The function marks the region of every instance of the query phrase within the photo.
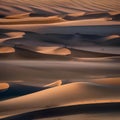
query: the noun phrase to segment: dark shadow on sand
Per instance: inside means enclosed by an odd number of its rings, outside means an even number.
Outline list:
[[[120,104],[119,102],[117,103],[105,103],[89,104],[78,105],[63,107],[50,108],[48,109],[35,111],[31,112],[18,115],[2,119],[0,120],[30,120],[43,118],[54,117],[61,116],[72,115],[85,113],[88,114],[101,113],[105,113],[120,112]]]

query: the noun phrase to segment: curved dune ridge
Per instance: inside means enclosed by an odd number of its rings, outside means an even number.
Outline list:
[[[99,84],[107,85],[116,86],[120,86],[120,77],[116,77],[114,78],[103,78],[92,81]]]
[[[54,47],[50,46],[46,47],[47,46],[43,47],[31,47],[33,46],[29,47],[31,46],[23,46],[25,45],[18,46],[20,45],[16,46],[22,48],[26,49],[39,53],[47,54],[56,55],[67,55],[71,54],[71,51],[69,49],[57,46],[59,47],[56,46],[52,46]]]
[[[3,25],[8,25],[23,24],[43,24],[48,23],[46,24],[50,23],[54,23],[66,21],[60,17],[56,16],[52,16],[50,17],[31,17],[20,19],[16,18],[18,19],[3,19],[5,20],[1,19],[0,22],[0,24]]]
[[[79,50],[70,48],[66,48],[59,46],[49,46],[41,47],[37,47],[22,45],[15,45],[14,49],[13,47],[1,47],[1,55],[0,53],[1,59],[8,59],[6,60],[13,59],[34,59],[39,60],[37,59],[44,60],[42,59],[48,60],[52,59],[53,60],[70,60],[85,61],[94,62],[94,61],[98,62],[103,61],[103,62],[108,61],[112,61],[119,60],[119,55],[117,54],[108,53],[96,52],[83,50]],[[8,49],[6,48],[13,48],[14,51]],[[9,53],[11,54],[6,54]]]
[[[57,81],[51,83],[43,86],[35,86],[27,85],[16,83],[0,83],[0,92],[1,92],[3,93],[0,93],[0,101],[7,100],[13,98],[19,97],[25,95],[30,94],[35,92],[44,90],[49,88],[56,87],[62,85],[62,81],[61,80],[57,80]],[[8,90],[3,92],[4,89],[5,91],[7,88]]]
[[[54,33],[63,34],[73,34],[78,33],[92,35],[94,34],[99,35],[107,35],[105,36],[113,34],[119,34],[120,29],[119,24],[120,26],[120,22],[116,21],[107,21],[103,19],[102,18],[102,22],[101,19],[92,19],[90,20],[81,20],[69,21],[56,23],[48,24],[33,24],[17,25],[1,25],[0,28],[1,29],[15,30],[19,31],[34,32],[40,34],[45,34],[49,33],[54,34],[52,33],[56,34]],[[92,31],[91,29],[92,27]]]
[[[15,51],[16,50],[12,47],[0,47],[0,54],[9,53],[14,53]]]
[[[0,83],[0,91],[5,90],[9,88],[9,84],[7,83]]]
[[[25,34],[25,32],[7,32],[3,34],[5,34],[5,35],[11,38],[20,38],[21,37],[22,38]]]
[[[54,87],[62,85],[62,80],[58,80],[54,82],[46,85],[43,86],[45,87]]]
[[[39,47],[40,46],[36,47],[25,45],[16,45],[16,47],[20,48],[23,49],[21,48],[28,50],[38,53],[46,54],[57,55],[67,55],[71,54],[71,51],[69,49],[61,47],[62,46],[49,46],[49,43],[48,45],[46,44],[48,46],[42,47],[43,46]]]
[[[8,19],[19,19],[26,18],[30,16],[30,13],[25,13],[21,14],[9,15],[4,18]]]
[[[112,40],[118,38],[120,38],[120,35],[111,35],[104,38],[107,40]]]
[[[23,38],[23,37],[25,34],[25,32],[8,32],[6,31],[5,33],[1,33],[2,38],[1,36],[0,41],[0,43],[2,43],[6,41],[19,38]]]
[[[71,13],[73,13],[81,11],[113,11],[119,11],[120,6],[120,1],[118,0],[110,0],[112,1],[106,0],[102,1],[96,0],[65,0],[67,1],[61,0],[43,0],[36,0],[32,1],[28,0],[20,1],[22,0],[13,0],[15,1],[9,0],[5,0],[7,1],[1,0],[0,11],[1,9],[1,14],[6,15],[11,15],[21,13],[26,13],[24,12],[31,13],[38,13],[40,15],[47,15],[45,16],[51,15]]]
[[[27,95],[0,102],[0,108],[3,108],[1,109],[0,110],[0,116],[2,116],[9,115],[9,116],[26,112],[28,112],[43,109],[56,107],[59,106],[64,106],[82,104],[98,103],[111,102],[116,102],[120,101],[120,97],[118,92],[120,89],[120,88],[113,87],[109,86],[101,85],[93,83],[83,82],[75,82],[77,83],[72,83],[63,85],[56,87],[37,92]]]

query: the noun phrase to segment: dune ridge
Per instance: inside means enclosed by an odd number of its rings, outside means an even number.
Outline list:
[[[53,119],[70,120],[89,119],[109,119],[113,120],[117,116],[118,120],[120,115],[113,116],[112,115],[120,113],[120,93],[119,95],[120,87],[120,47],[120,0],[47,0],[1,0],[0,3],[0,83],[0,120],[14,120]],[[90,118],[92,114],[97,115]]]
[[[35,110],[38,110],[51,107],[59,106],[72,105],[86,103],[90,103],[94,102],[99,103],[102,99],[103,103],[105,101],[119,101],[119,93],[117,92],[119,89],[119,88],[104,86],[98,84],[92,83],[83,82],[80,82],[76,83],[72,83],[64,85],[57,87],[52,88],[45,90],[20,97],[11,99],[12,100],[8,100],[1,102],[0,101],[0,106],[2,109],[0,110],[0,114],[1,116],[9,114],[9,115],[21,113],[27,112]],[[12,111],[11,109],[12,106]],[[48,100],[49,98],[49,102]]]

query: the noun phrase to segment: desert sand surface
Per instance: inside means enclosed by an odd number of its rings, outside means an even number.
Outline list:
[[[120,120],[120,41],[120,0],[46,0],[1,0],[0,3],[0,119],[3,120],[81,120]]]

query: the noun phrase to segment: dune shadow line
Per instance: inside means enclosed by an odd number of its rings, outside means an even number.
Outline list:
[[[25,113],[10,117],[2,119],[0,120],[30,120],[43,118],[54,117],[60,116],[71,115],[86,113],[89,114],[101,113],[116,112],[120,112],[120,102],[116,102],[118,103],[103,103],[87,104],[77,105],[71,106],[61,107],[51,108],[43,110],[41,110]]]

